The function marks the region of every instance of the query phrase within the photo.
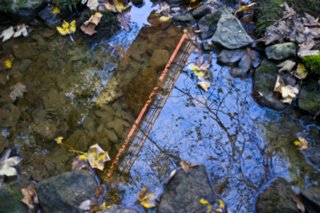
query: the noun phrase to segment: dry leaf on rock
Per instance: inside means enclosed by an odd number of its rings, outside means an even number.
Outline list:
[[[279,71],[280,72],[286,71],[288,72],[292,71],[296,64],[297,63],[291,60],[287,60],[278,65],[276,66],[280,68]]]
[[[34,185],[32,184],[25,188],[20,189],[23,196],[23,199],[20,201],[22,202],[28,206],[29,212],[29,213],[36,212],[38,212],[37,211],[39,207],[39,202],[36,190]]]
[[[147,209],[156,207],[156,203],[157,195],[153,192],[147,193],[148,189],[145,185],[142,190],[138,193],[138,199],[141,205],[145,208],[147,208]]]
[[[88,151],[88,155],[87,158],[89,163],[92,168],[96,168],[102,171],[104,168],[104,163],[111,160],[109,156],[108,152],[104,151],[98,144],[95,144],[90,147]]]
[[[17,170],[13,167],[16,166],[22,160],[21,158],[16,156],[14,157],[9,157],[11,152],[11,149],[7,149],[3,155],[0,160],[0,176],[13,176],[17,175]]]
[[[289,85],[285,85],[283,80],[280,75],[278,75],[275,86],[274,91],[280,93],[281,93],[283,99],[281,100],[284,104],[285,103],[291,104],[293,99],[295,99],[299,93],[299,89],[298,85],[293,86]]]
[[[98,12],[97,11],[94,15],[90,15],[92,16],[85,22],[81,25],[81,30],[86,34],[91,36],[92,35],[96,33],[95,27],[99,24],[103,15],[102,13]]]
[[[298,64],[297,68],[293,73],[295,77],[301,80],[305,79],[307,77],[308,73],[308,72],[304,65],[300,63],[301,64]]]

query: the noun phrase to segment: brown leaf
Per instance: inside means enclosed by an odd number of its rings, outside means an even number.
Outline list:
[[[81,25],[80,29],[86,34],[91,36],[92,35],[96,33],[95,27],[99,24],[103,15],[102,13],[98,12],[97,11],[94,15],[90,15],[92,16],[85,22]]]
[[[181,167],[185,173],[188,173],[189,169],[195,166],[195,165],[192,164],[185,161],[181,161],[180,164]]]
[[[89,25],[82,24],[84,25],[81,25],[80,29],[86,34],[90,36],[91,36],[97,32],[95,29],[96,25],[92,24],[87,24]]]
[[[197,84],[197,85],[206,92],[209,90],[210,86],[211,86],[209,82],[202,81]]]
[[[39,207],[39,203],[38,198],[35,187],[33,184],[31,184],[25,188],[23,188],[22,187],[21,192],[23,196],[23,199],[21,201],[28,206],[29,211],[27,212],[32,213],[38,212],[37,211]]]

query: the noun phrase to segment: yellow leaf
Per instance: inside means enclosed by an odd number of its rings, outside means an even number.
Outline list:
[[[202,197],[199,201],[200,204],[205,205],[209,205],[209,201],[208,201],[204,199]]]
[[[170,21],[171,17],[169,16],[162,16],[158,19],[162,22],[166,22]]]
[[[86,153],[79,156],[80,161],[81,160],[87,160],[88,154]]]
[[[147,194],[148,189],[145,185],[142,190],[138,193],[138,199],[141,205],[145,208],[147,208],[147,209],[156,207],[156,202],[157,196],[156,194],[152,192]]]
[[[61,27],[57,27],[57,31],[62,35],[65,35],[73,33],[76,31],[76,21],[74,20],[70,22],[72,23],[68,23],[68,22],[64,20],[62,25]]]
[[[51,10],[52,14],[59,14],[61,12],[59,8],[57,7],[53,7]]]
[[[251,3],[251,4],[240,7],[235,13],[241,12],[242,11],[246,11],[250,9],[252,9],[250,8],[256,4],[255,2],[253,3]]]
[[[61,144],[64,142],[62,142],[64,138],[61,136],[60,136],[56,138],[55,141],[57,144]]]
[[[88,151],[88,157],[87,155],[88,161],[89,163],[92,168],[96,168],[102,171],[104,168],[104,164],[105,162],[110,160],[110,158],[108,152],[104,151],[98,144],[94,144],[96,145],[91,146]]]
[[[121,12],[128,9],[129,8],[131,7],[129,6],[125,6],[122,2],[121,0],[114,0],[114,5],[117,11],[120,12]]]
[[[224,207],[225,209],[225,205],[223,201],[224,200],[219,199],[219,208],[223,209]]]
[[[70,29],[71,33],[74,33],[76,30],[76,22],[74,19],[70,24]]]
[[[7,60],[4,60],[4,65],[5,69],[9,70],[10,69],[11,69],[13,65],[13,61],[9,59],[5,59]]]

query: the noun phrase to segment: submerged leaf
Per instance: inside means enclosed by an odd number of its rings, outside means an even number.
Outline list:
[[[156,203],[157,195],[153,192],[147,193],[148,189],[145,185],[142,190],[138,193],[138,199],[141,205],[145,208],[147,208],[147,209],[156,207]]]
[[[98,144],[95,144],[90,147],[88,151],[88,157],[87,155],[88,161],[89,163],[92,168],[96,168],[102,171],[104,168],[104,163],[111,160],[109,156],[108,152],[104,151]]]
[[[298,140],[294,141],[294,145],[298,147],[300,150],[304,150],[308,148],[308,142],[305,138],[301,137],[298,137]]]
[[[20,189],[23,196],[23,199],[20,201],[22,202],[28,206],[29,212],[37,212],[39,206],[39,202],[36,190],[34,185],[32,184],[25,188]]]
[[[11,150],[9,149],[5,151],[5,152],[0,160],[0,176],[13,176],[17,175],[17,172],[15,168],[13,167],[15,166],[18,164],[19,164],[22,159],[21,158],[16,156],[14,157],[9,157],[11,152]]]

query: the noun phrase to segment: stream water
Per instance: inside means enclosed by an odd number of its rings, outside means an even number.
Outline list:
[[[208,92],[203,92],[197,85],[196,77],[186,67],[178,79],[171,93],[137,159],[133,165],[128,176],[121,178],[119,185],[109,185],[110,202],[118,202],[124,207],[131,207],[144,211],[137,203],[137,193],[145,186],[156,192],[161,193],[163,183],[168,177],[171,171],[179,166],[179,162],[183,160],[196,164],[205,164],[216,193],[223,199],[233,212],[254,212],[255,198],[265,185],[279,175],[294,184],[298,190],[307,186],[319,184],[319,171],[308,163],[301,152],[292,143],[300,134],[311,140],[319,140],[319,128],[307,117],[291,108],[279,112],[262,107],[255,103],[251,96],[252,84],[251,79],[237,79],[230,76],[228,68],[217,64],[216,53],[211,52],[212,59],[210,68],[212,85]],[[0,73],[1,138],[0,142],[9,143],[22,158],[19,178],[26,180],[31,178],[38,181],[70,170],[72,159],[76,156],[54,142],[54,137],[63,136],[66,143],[85,152],[90,145],[97,143],[114,157],[135,118],[134,106],[121,95],[114,101],[101,105],[96,104],[105,89],[114,75],[119,62],[138,34],[141,28],[146,25],[149,13],[158,6],[152,7],[148,0],[142,8],[133,7],[131,11],[131,31],[121,30],[110,39],[102,40],[93,44],[80,39],[75,46],[67,37],[60,37],[55,30],[41,25],[34,27],[29,37],[14,39],[0,44],[1,56],[14,55],[15,59],[13,69]],[[14,85],[20,82],[25,85],[28,91],[13,104],[9,97]],[[189,58],[188,62],[196,62],[198,55],[197,49]]]

